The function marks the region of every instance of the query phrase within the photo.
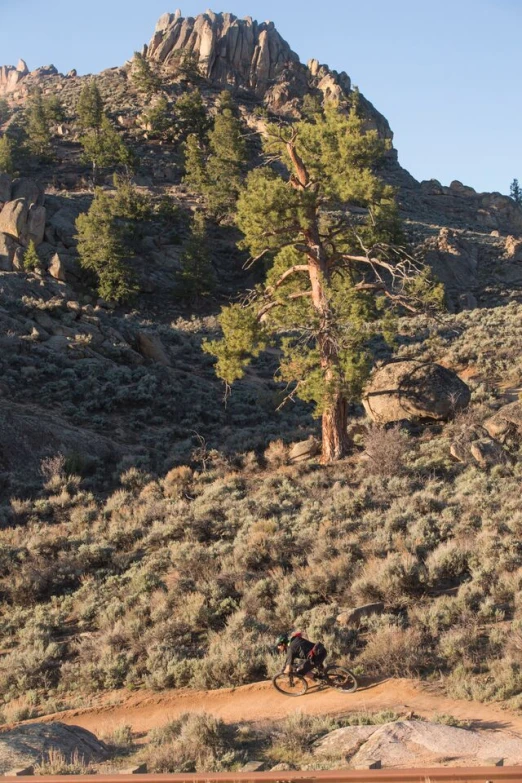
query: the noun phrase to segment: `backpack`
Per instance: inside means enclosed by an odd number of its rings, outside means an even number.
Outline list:
[[[314,644],[314,646],[310,652],[307,657],[313,660],[316,656],[326,654],[326,649],[322,643],[318,642],[319,643]]]

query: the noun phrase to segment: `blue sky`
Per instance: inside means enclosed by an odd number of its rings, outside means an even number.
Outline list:
[[[522,179],[520,150],[522,58],[519,54],[522,16],[522,0],[373,0],[366,2],[347,0],[278,0],[221,0],[225,4],[212,10],[228,10],[239,16],[250,15],[260,21],[271,19],[304,62],[313,56],[339,70],[345,70],[369,100],[387,117],[394,131],[400,162],[418,179],[438,178],[444,185],[456,178],[480,191],[495,190],[507,193],[513,176]],[[166,0],[47,0],[0,0],[0,64],[14,64],[23,56],[31,69],[52,62],[64,73],[74,67],[81,73],[94,73],[111,66],[120,65],[151,36],[157,18],[166,11],[175,11]],[[184,16],[204,12],[205,4],[191,0],[180,5]]]

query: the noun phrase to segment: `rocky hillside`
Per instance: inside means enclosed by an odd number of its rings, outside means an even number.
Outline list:
[[[336,657],[353,656],[360,671],[374,674],[417,673],[441,679],[457,696],[516,701],[522,691],[520,627],[521,569],[519,500],[521,424],[522,211],[508,196],[478,193],[460,183],[417,182],[400,165],[392,148],[380,174],[396,187],[411,252],[425,259],[445,285],[448,312],[434,321],[421,316],[400,320],[396,346],[375,345],[377,359],[422,369],[420,387],[398,380],[387,414],[369,415],[390,427],[376,426],[356,404],[350,410],[351,457],[327,469],[316,464],[317,421],[306,404],[293,401],[279,412],[285,391],[274,379],[278,355],[272,350],[255,361],[230,398],[215,377],[210,357],[201,350],[202,339],[217,333],[218,307],[254,286],[260,273],[247,269],[233,221],[208,218],[207,239],[215,283],[212,294],[187,302],[179,292],[195,209],[208,210],[205,201],[186,185],[179,105],[199,92],[204,124],[212,124],[224,86],[234,98],[251,169],[261,160],[260,134],[269,118],[291,122],[324,98],[353,99],[350,78],[314,61],[303,65],[271,24],[207,12],[193,19],[167,13],[142,53],[159,82],[169,132],[153,132],[148,114],[157,102],[136,86],[134,60],[96,76],[110,121],[133,158],[132,186],[141,206],[125,261],[138,290],[132,303],[114,305],[98,295],[92,274],[78,263],[77,221],[93,204],[92,170],[82,155],[77,101],[88,77],[58,74],[52,66],[29,73],[24,63],[0,69],[0,95],[9,105],[0,132],[22,143],[28,96],[37,85],[45,98],[60,98],[60,117],[52,119],[52,160],[21,154],[15,174],[0,176],[0,624],[0,683],[4,700],[23,699],[39,713],[71,691],[88,692],[115,688],[218,687],[265,678],[276,665],[265,644],[273,629],[300,626],[325,639]],[[391,140],[387,122],[364,96],[359,101],[366,124]],[[112,172],[107,166],[100,178],[101,193],[116,198]],[[26,269],[29,244],[36,246],[38,264]],[[373,391],[382,394],[377,368]],[[369,603],[378,610],[352,614]],[[454,390],[470,405],[456,405]],[[440,394],[439,380],[451,379]]]

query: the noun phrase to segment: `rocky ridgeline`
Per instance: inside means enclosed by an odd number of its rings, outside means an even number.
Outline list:
[[[149,59],[167,66],[177,63],[182,54],[195,55],[201,74],[211,82],[249,90],[263,100],[269,108],[280,113],[298,114],[298,102],[312,90],[316,90],[326,98],[341,100],[349,94],[351,87],[350,77],[344,72],[339,74],[313,59],[306,68],[300,61],[298,56],[281,36],[271,21],[259,23],[250,17],[240,19],[229,13],[216,13],[209,11],[196,17],[183,18],[179,10],[172,14],[167,13],[160,18],[153,37],[145,51]],[[387,135],[391,136],[388,124],[382,115],[374,111],[374,121]]]
[[[27,65],[22,58],[16,67],[9,65],[0,66],[0,97],[7,98],[14,103],[25,99],[31,87],[35,85],[40,84],[49,77],[60,76],[63,78],[70,78],[76,76],[76,71],[73,70],[68,73],[66,77],[60,75],[54,65],[41,66],[33,71],[29,71]]]

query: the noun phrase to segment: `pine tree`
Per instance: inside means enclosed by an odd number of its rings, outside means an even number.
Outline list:
[[[5,134],[0,137],[0,173],[3,173],[11,175],[15,173],[14,154],[14,144],[10,138]]]
[[[173,125],[173,121],[169,111],[169,105],[165,96],[161,95],[153,104],[149,106],[142,116],[142,120],[144,123],[148,132],[164,137],[167,136]]]
[[[108,301],[122,302],[130,299],[137,292],[133,273],[125,263],[126,250],[124,233],[114,213],[114,202],[112,196],[100,189],[96,189],[94,198],[88,212],[79,216],[76,222],[79,258],[81,267],[94,273],[98,282],[97,289],[100,296]]]
[[[183,146],[185,175],[182,181],[194,192],[202,195],[206,193],[208,188],[208,178],[206,172],[206,164],[205,153],[201,142],[195,134],[190,134]]]
[[[518,205],[522,205],[522,189],[519,184],[518,179],[514,178],[512,182],[510,188],[510,196]]]
[[[331,104],[311,122],[303,121],[286,130],[274,128],[266,145],[267,153],[279,155],[288,173],[284,177],[268,166],[251,171],[237,203],[237,224],[244,236],[242,244],[255,258],[262,257],[271,262],[266,279],[245,301],[224,308],[220,317],[223,339],[206,343],[204,349],[217,358],[216,373],[229,384],[242,377],[250,360],[272,344],[281,348],[279,378],[290,386],[290,397],[296,395],[313,403],[322,420],[323,462],[329,462],[344,457],[348,448],[347,422],[348,402],[358,400],[372,364],[372,337],[391,333],[394,312],[441,305],[442,289],[430,281],[425,269],[403,254],[394,244],[399,226],[393,189],[380,180],[374,171],[388,147],[375,131],[366,133],[355,108],[347,115]]]
[[[47,160],[52,158],[52,153],[50,123],[46,110],[46,106],[41,89],[37,87],[33,89],[29,97],[26,110],[26,123],[27,145],[31,153],[40,159]]]
[[[65,108],[62,102],[58,96],[54,95],[44,99],[44,110],[48,121],[58,123],[65,121]]]
[[[0,125],[2,125],[8,120],[11,115],[11,111],[9,105],[5,99],[0,99]]]
[[[83,87],[79,99],[77,107],[77,113],[79,124],[83,131],[96,130],[100,130],[104,116],[104,103],[95,79],[90,79]]]
[[[221,94],[219,107],[209,139],[210,152],[206,168],[206,174],[209,182],[206,193],[209,208],[212,214],[218,219],[232,213],[240,190],[247,158],[245,141],[242,135],[242,128],[240,120],[234,114],[235,108],[229,92],[225,91]]]
[[[23,261],[23,266],[26,271],[35,271],[41,268],[41,262],[38,255],[35,244],[33,240],[31,240],[24,254]]]
[[[192,224],[190,237],[185,246],[181,258],[182,268],[178,276],[180,298],[191,301],[211,294],[215,287],[215,275],[211,260],[207,237],[205,218],[203,212],[197,212],[194,216]]]
[[[203,141],[206,137],[209,127],[209,121],[206,108],[199,90],[195,89],[182,95],[177,101],[175,105],[175,117],[176,129],[178,141],[185,141],[189,135],[193,134],[197,136],[199,140]]]
[[[133,83],[138,91],[144,93],[149,99],[161,89],[161,82],[158,76],[153,72],[149,60],[139,52],[135,52],[132,63],[131,78]]]
[[[83,149],[84,160],[92,165],[94,183],[96,184],[99,170],[105,168],[120,165],[130,165],[132,161],[131,153],[118,133],[114,128],[107,116],[103,115],[99,129],[93,129],[89,131],[80,139]]]

